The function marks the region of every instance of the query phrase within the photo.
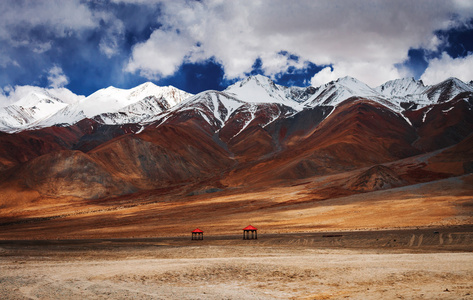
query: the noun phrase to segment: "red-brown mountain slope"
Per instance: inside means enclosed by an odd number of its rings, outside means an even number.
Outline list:
[[[229,156],[228,152],[211,136],[197,126],[195,121],[188,120],[178,125],[164,125],[157,128],[150,127],[138,135],[126,135],[104,144],[89,152],[90,156],[101,163],[111,174],[131,183],[141,189],[147,189],[166,186],[188,182],[200,181],[212,177],[219,176],[223,172],[233,166],[234,162]]]
[[[416,132],[403,117],[381,105],[373,102],[359,99],[351,99],[338,106],[329,117],[305,134],[295,134],[291,137],[286,137],[281,146],[284,150],[275,156],[254,164],[250,167],[238,169],[230,175],[229,181],[240,184],[244,182],[263,181],[271,181],[277,179],[291,180],[349,170],[395,160],[420,153],[410,144],[416,140]]]

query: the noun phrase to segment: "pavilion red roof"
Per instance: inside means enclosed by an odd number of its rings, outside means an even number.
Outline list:
[[[203,231],[198,228],[196,228],[196,229],[191,232],[193,233],[203,233]]]
[[[251,225],[250,225],[246,227],[242,230],[257,230],[257,228],[256,228]]]

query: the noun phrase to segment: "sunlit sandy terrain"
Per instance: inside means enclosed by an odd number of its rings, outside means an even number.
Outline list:
[[[437,232],[430,230],[354,232],[342,232],[335,234],[310,234],[260,235],[258,240],[242,240],[240,236],[207,237],[202,241],[192,241],[188,238],[137,239],[130,240],[88,240],[37,242],[0,242],[1,266],[0,291],[5,299],[96,299],[111,298],[156,299],[389,299],[397,298],[416,299],[471,299],[473,295],[473,235],[470,228],[459,227],[441,230]]]

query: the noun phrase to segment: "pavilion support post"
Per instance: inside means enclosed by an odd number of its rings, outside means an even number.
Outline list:
[[[257,239],[257,229],[254,227],[250,225],[243,229],[243,238],[244,240]]]
[[[203,240],[203,231],[197,228],[198,229],[196,229],[190,233],[192,233],[192,235],[191,239],[194,240]]]

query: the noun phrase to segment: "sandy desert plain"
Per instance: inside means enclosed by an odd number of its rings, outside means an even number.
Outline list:
[[[44,199],[28,209],[11,210],[7,214],[16,218],[3,219],[0,235],[0,294],[2,299],[473,299],[473,232],[471,206],[472,174],[465,176],[412,186],[314,201],[314,185],[326,184],[323,179],[280,187],[242,191],[232,190],[189,196],[189,190],[179,188],[174,191],[166,190],[161,197],[145,193],[132,196],[90,201],[64,198],[62,202]],[[250,223],[258,228],[258,240],[242,240],[242,229]],[[204,230],[204,241],[191,241],[190,231],[197,227]],[[336,175],[324,179],[336,183]]]
[[[1,260],[0,291],[3,299],[473,299],[473,257],[472,248],[473,238],[471,226],[459,226],[454,228],[375,231],[364,231],[260,235],[259,240],[243,240],[238,235],[205,237],[204,241],[191,241],[189,237],[157,238],[27,241],[0,241]]]

